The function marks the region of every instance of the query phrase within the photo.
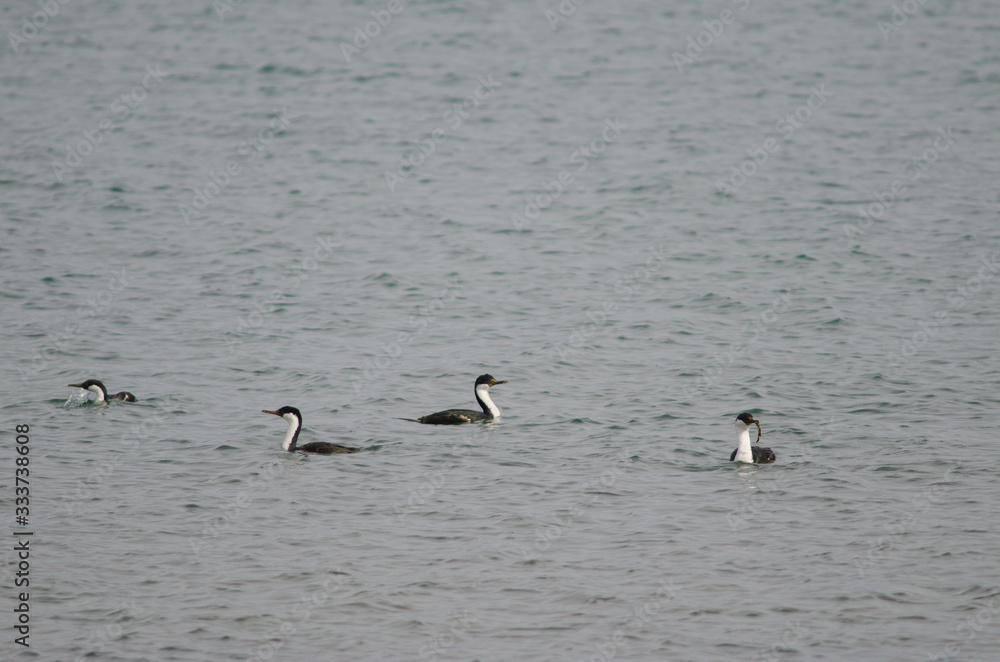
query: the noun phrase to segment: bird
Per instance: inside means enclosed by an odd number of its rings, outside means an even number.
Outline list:
[[[359,452],[360,449],[342,446],[337,444],[326,442],[313,442],[297,447],[297,440],[302,427],[302,413],[296,408],[289,405],[276,410],[262,410],[262,413],[272,414],[281,417],[289,423],[283,443],[284,451],[293,452],[299,451],[307,453],[326,454],[352,453]]]
[[[105,402],[109,400],[117,400],[127,402],[136,402],[137,399],[133,393],[122,391],[109,396],[106,388],[101,381],[94,379],[90,379],[78,384],[68,384],[69,387],[81,388],[95,393],[97,396],[94,401],[98,403]]]
[[[749,413],[738,414],[735,425],[738,437],[738,448],[731,453],[730,461],[749,463],[773,463],[777,458],[771,449],[751,445],[750,439],[749,426],[753,424],[757,424],[758,432],[757,443],[761,436],[761,429],[760,422]]]
[[[500,417],[500,412],[489,396],[489,389],[493,386],[507,383],[507,381],[499,381],[489,374],[483,374],[476,379],[474,392],[476,399],[483,411],[455,409],[438,412],[415,419],[402,419],[426,424],[443,425],[455,425],[492,420]]]

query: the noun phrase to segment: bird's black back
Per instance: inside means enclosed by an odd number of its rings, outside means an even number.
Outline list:
[[[448,410],[439,412],[416,419],[419,423],[442,425],[455,425],[464,424],[486,419],[487,417],[484,413],[471,410]]]
[[[753,461],[755,463],[773,463],[776,459],[774,452],[769,448],[765,448],[754,446],[751,449]],[[736,449],[731,453],[730,460],[732,463],[735,459],[738,449]]]
[[[310,453],[325,454],[354,453],[361,449],[342,446],[327,442],[312,442],[302,446],[298,446],[293,450],[296,450]]]

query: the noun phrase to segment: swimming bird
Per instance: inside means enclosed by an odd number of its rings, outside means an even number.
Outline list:
[[[327,454],[350,453],[357,452],[361,449],[342,446],[327,442],[313,442],[297,447],[297,440],[302,427],[302,415],[297,408],[290,406],[285,406],[277,410],[262,410],[262,413],[272,414],[281,417],[289,423],[283,443],[284,450],[291,452],[299,451],[308,453]]]
[[[464,424],[474,422],[492,420],[500,417],[500,412],[489,396],[489,389],[493,386],[508,383],[504,381],[499,381],[487,373],[478,377],[475,384],[475,397],[483,412],[455,409],[438,412],[415,419],[405,419],[425,424],[448,425]]]
[[[68,384],[69,387],[81,388],[95,393],[97,396],[94,401],[99,403],[111,400],[117,400],[127,402],[136,402],[137,398],[132,393],[123,391],[109,396],[106,388],[101,381],[94,379],[90,379],[78,384]]]
[[[758,429],[757,443],[761,436],[760,422],[749,413],[742,413],[737,417],[735,425],[738,436],[738,448],[731,453],[730,461],[735,461],[747,463],[773,463],[776,459],[774,452],[769,448],[764,448],[757,446],[751,446],[749,428],[751,424],[756,424]]]

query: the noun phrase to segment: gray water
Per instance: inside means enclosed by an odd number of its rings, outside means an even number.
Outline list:
[[[911,3],[894,18],[891,2],[583,3],[560,23],[557,2],[421,3],[341,3],[205,0],[182,3],[68,2],[36,32],[23,27],[40,6],[24,0],[0,9],[5,43],[2,76],[2,274],[5,390],[0,510],[10,525],[3,548],[3,658],[140,660],[989,660],[1000,645],[997,483],[1000,121],[1000,9],[989,1]],[[30,424],[31,647],[14,644],[14,446],[14,425]],[[492,389],[503,418],[486,426],[435,428],[402,420],[450,407],[473,407],[472,382],[486,372],[510,383]],[[355,455],[303,457],[281,451],[284,423],[259,411],[285,405],[303,410],[302,442],[325,440],[365,448]],[[728,463],[741,410],[758,416],[777,463],[750,467]],[[141,401],[96,406],[65,385],[93,377]],[[356,52],[346,49],[375,11],[392,20]]]

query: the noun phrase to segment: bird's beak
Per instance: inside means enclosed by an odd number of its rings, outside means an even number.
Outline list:
[[[491,385],[491,386],[494,385],[504,384],[509,383],[505,380],[501,381],[498,381],[494,380],[494,381]]]
[[[266,413],[275,415],[280,416],[282,415],[280,413],[276,411],[266,410],[262,410],[262,413]]]
[[[68,387],[70,387],[83,388],[82,383],[80,384],[69,384]]]

